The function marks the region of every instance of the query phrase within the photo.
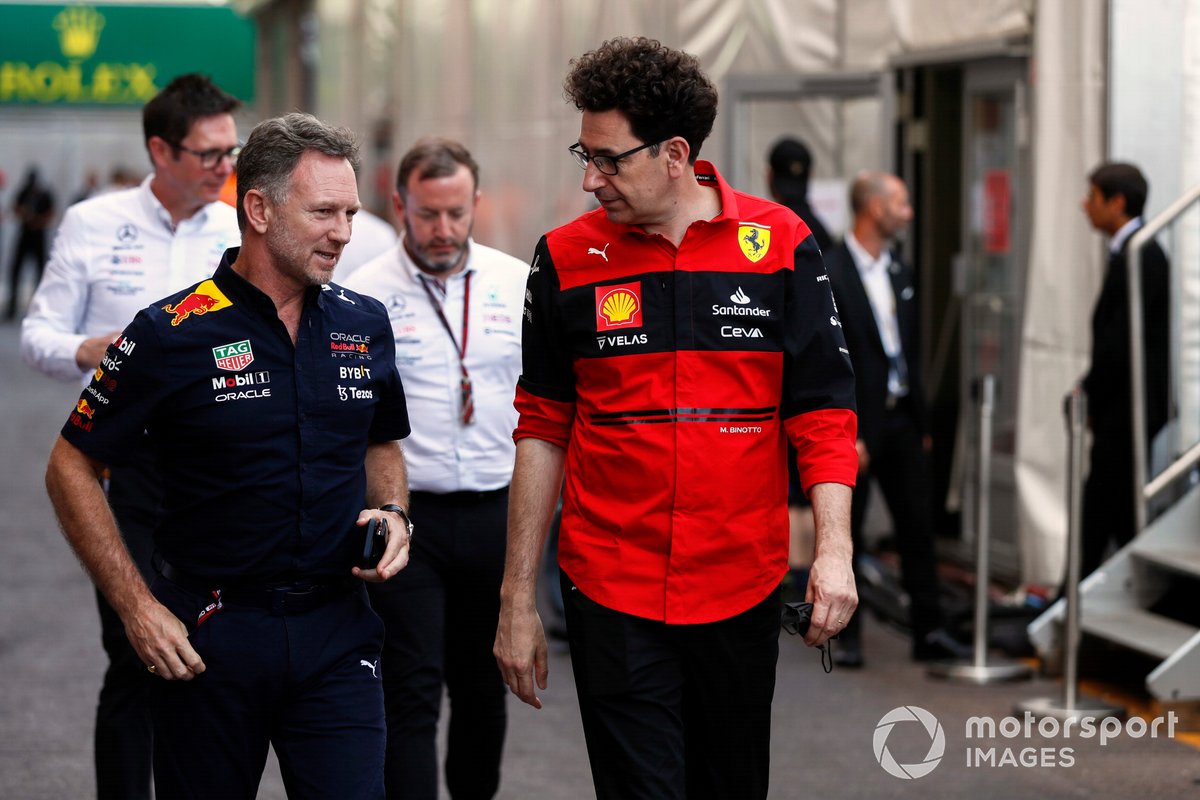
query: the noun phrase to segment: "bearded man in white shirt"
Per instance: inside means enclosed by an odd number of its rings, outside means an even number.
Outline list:
[[[452,797],[491,798],[498,788],[506,717],[506,692],[492,652],[505,554],[508,489],[516,450],[511,436],[517,419],[513,401],[521,366],[521,318],[528,267],[523,261],[473,241],[471,234],[480,193],[478,164],[460,143],[428,137],[417,142],[401,160],[393,203],[404,232],[398,244],[345,279],[344,286],[379,298],[388,309],[413,430],[405,445],[411,492],[411,514],[425,533],[414,538],[408,567],[389,582],[371,587],[372,604],[387,626],[382,662],[388,732],[385,781],[389,798],[438,798],[436,735],[443,683],[451,700],[445,772]]]
[[[104,357],[106,348],[145,305],[212,275],[226,249],[241,243],[235,210],[219,201],[220,190],[232,171],[239,145],[233,113],[242,104],[200,74],[178,76],[143,108],[144,140],[155,171],[138,186],[93,197],[69,207],[59,228],[46,268],[21,327],[21,354],[28,365],[51,376],[87,385],[95,377],[113,389],[121,380],[121,360]],[[98,800],[150,798],[152,743],[149,694],[154,681],[129,643],[118,615],[98,591],[103,643],[110,660],[98,704],[94,738]],[[132,465],[111,470],[107,495],[131,556],[145,577],[150,578],[153,547],[151,537],[161,493],[148,453]]]

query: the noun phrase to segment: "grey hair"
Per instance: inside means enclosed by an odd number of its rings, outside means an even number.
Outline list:
[[[313,151],[329,156],[346,158],[357,174],[360,165],[358,147],[352,132],[346,128],[330,126],[310,114],[295,112],[266,120],[255,126],[237,159],[237,210],[239,226],[244,234],[247,224],[244,208],[244,197],[249,190],[258,190],[275,204],[285,203],[292,175],[304,152]]]

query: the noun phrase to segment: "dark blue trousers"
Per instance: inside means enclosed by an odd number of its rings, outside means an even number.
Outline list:
[[[213,597],[190,591],[159,576],[152,586],[155,596],[188,626],[190,641],[203,659],[207,670],[191,681],[156,681],[154,711],[154,774],[157,800],[186,799],[254,800],[270,746],[274,747],[289,798],[382,800],[385,737],[382,688],[377,669],[384,629],[361,587],[310,611],[282,614],[230,602],[197,626],[197,618]]]
[[[438,800],[436,731],[445,684],[450,703],[445,775],[448,790],[455,800],[480,800],[493,797],[498,789],[506,720],[506,691],[492,650],[496,633],[506,540],[507,492],[459,493],[445,495],[412,492],[411,511],[416,527],[408,566],[388,582],[370,585],[371,602],[387,626],[382,665],[388,728],[386,782],[388,800]]]
[[[769,778],[770,723],[780,631],[781,593],[778,587],[753,608],[728,619],[707,624],[671,625],[614,611],[586,597],[563,573],[562,583],[573,669],[594,784],[599,800],[752,800],[766,798]]]

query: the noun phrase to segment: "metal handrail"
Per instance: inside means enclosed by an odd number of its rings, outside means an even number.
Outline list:
[[[1142,299],[1141,283],[1142,249],[1159,232],[1172,223],[1200,199],[1200,184],[1192,188],[1142,227],[1132,236],[1128,248],[1127,271],[1130,331],[1130,362],[1134,483],[1132,488],[1135,500],[1136,532],[1142,531],[1146,527],[1148,503],[1172,481],[1200,460],[1200,444],[1192,448],[1173,463],[1151,483],[1147,483],[1147,434],[1145,416],[1145,377]]]

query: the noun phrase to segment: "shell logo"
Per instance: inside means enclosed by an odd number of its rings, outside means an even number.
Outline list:
[[[638,303],[636,298],[630,293],[624,290],[611,293],[603,303],[601,311],[610,324],[617,324],[628,323],[632,318],[633,314],[638,311]]]
[[[616,286],[595,287],[597,331],[617,329],[637,328],[642,326],[642,314],[641,287],[640,281]]]

